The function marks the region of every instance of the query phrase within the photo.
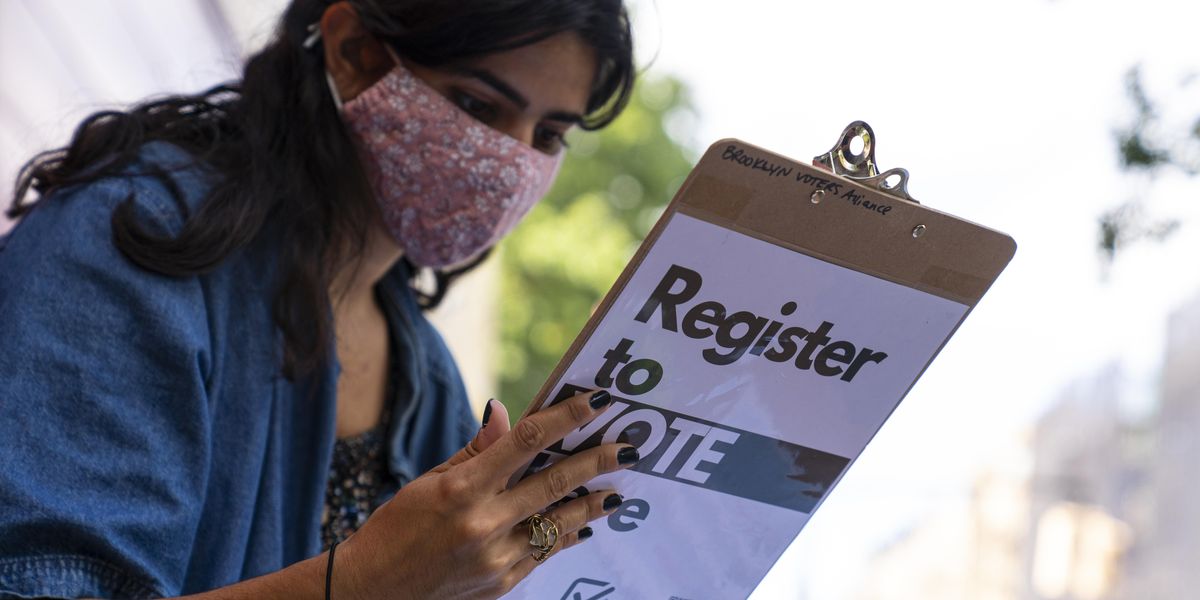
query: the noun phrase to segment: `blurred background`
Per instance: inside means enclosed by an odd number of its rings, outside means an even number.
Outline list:
[[[1200,54],[1194,39],[1200,5],[1191,0],[1079,0],[798,2],[794,0],[631,0],[643,77],[628,112],[603,133],[575,135],[559,183],[487,264],[456,289],[435,317],[460,361],[476,404],[500,397],[514,415],[523,410],[708,143],[733,136],[803,161],[829,148],[849,121],[864,119],[876,130],[880,165],[911,170],[910,192],[925,204],[1009,233],[1020,244],[1016,258],[762,584],[753,598],[1097,599],[1194,597],[1200,585],[1200,206]],[[156,94],[194,91],[237,76],[241,60],[265,41],[285,0],[0,0],[0,180],[8,183],[33,152],[62,144],[82,116]]]

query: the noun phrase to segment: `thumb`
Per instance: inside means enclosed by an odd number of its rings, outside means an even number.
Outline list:
[[[510,427],[508,412],[502,403],[491,398],[486,405],[483,418],[483,424],[472,441],[445,462],[444,467],[448,468],[464,462],[484,451],[509,431]]]

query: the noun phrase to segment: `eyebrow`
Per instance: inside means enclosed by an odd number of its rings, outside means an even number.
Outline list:
[[[486,69],[463,67],[456,70],[460,73],[479,80],[510,100],[522,110],[528,107],[529,101],[525,96],[505,81]],[[546,119],[572,124],[579,124],[584,121],[581,115],[565,111],[555,111],[546,115]]]

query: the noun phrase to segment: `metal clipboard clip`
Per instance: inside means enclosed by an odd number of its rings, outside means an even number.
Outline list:
[[[894,168],[880,172],[875,161],[875,135],[868,124],[861,120],[852,122],[844,129],[838,142],[827,152],[813,158],[814,163],[850,180],[888,195],[919,204],[908,192],[907,187],[909,172],[902,168]],[[862,142],[861,151],[855,151],[851,144],[856,138]]]

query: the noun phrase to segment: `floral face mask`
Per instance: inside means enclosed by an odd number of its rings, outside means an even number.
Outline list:
[[[549,156],[475,119],[409,71],[393,54],[397,65],[381,79],[343,106],[331,81],[330,87],[343,119],[358,144],[375,197],[379,203],[387,230],[402,248],[409,261],[418,266],[438,268],[461,263],[482,253],[506,235],[548,190],[561,163],[561,155]]]

